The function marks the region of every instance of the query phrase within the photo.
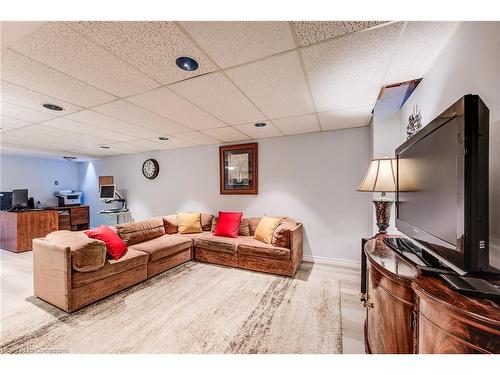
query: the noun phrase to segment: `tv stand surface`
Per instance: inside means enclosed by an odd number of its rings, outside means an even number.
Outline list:
[[[384,239],[395,236],[380,235],[367,241],[362,252],[366,260],[366,293],[361,295],[361,300],[367,311],[365,323],[365,349],[369,353],[500,353],[500,307],[491,300],[470,297],[456,292],[446,285],[444,281],[436,276],[422,273],[400,254],[385,244]]]

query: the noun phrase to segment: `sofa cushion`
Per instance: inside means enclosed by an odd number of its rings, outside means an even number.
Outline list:
[[[168,216],[163,216],[164,225],[166,234],[174,234],[178,232],[177,217],[176,215],[166,215]]]
[[[212,222],[214,215],[207,213],[201,213],[201,222],[202,230],[205,231],[209,231],[211,230]]]
[[[208,250],[227,252],[236,252],[238,244],[238,238],[221,237],[215,236],[212,234],[207,234],[206,236],[202,236],[195,239],[195,246]]]
[[[104,242],[109,256],[114,259],[118,259],[123,256],[127,249],[127,246],[124,241],[120,238],[118,234],[107,226],[102,225],[97,228],[83,232],[90,238],[100,240]]]
[[[155,217],[145,220],[136,222],[121,224],[116,225],[117,231],[120,236],[125,242],[129,246],[161,236],[165,234],[165,231],[163,219],[160,217]]]
[[[263,216],[259,222],[254,234],[254,238],[264,242],[271,245],[274,232],[277,227],[281,222],[283,218],[278,218],[266,216]]]
[[[81,272],[89,272],[97,270],[104,266],[106,259],[106,247],[103,241],[88,238],[83,231],[76,232],[67,230],[62,230],[49,233],[45,238],[46,241],[62,247],[69,247],[71,252],[71,262],[73,270]]]
[[[290,250],[286,248],[273,246],[269,244],[264,243],[256,239],[251,236],[240,236],[239,239],[238,250],[238,254],[243,255],[250,255],[260,257],[276,259],[281,260],[290,260]]]
[[[239,236],[245,236],[250,235],[250,228],[249,219],[245,218],[242,218],[239,226],[238,233]],[[215,231],[215,227],[218,219],[217,217],[214,217],[212,221],[211,231],[213,232]]]
[[[179,235],[169,235],[165,234],[165,235],[146,241],[136,244],[128,248],[149,254],[149,262],[154,261],[167,256],[172,255],[179,252],[183,250],[189,249],[192,245],[192,239]]]
[[[179,236],[193,240],[194,240],[197,238],[203,237],[206,236],[210,236],[213,234],[209,231],[202,231],[204,232],[196,233],[181,234],[177,234],[175,235]]]
[[[271,244],[277,247],[290,248],[290,233],[296,228],[297,224],[293,219],[284,218],[280,225],[276,229],[274,232]]]
[[[118,260],[108,259],[104,266],[98,270],[91,272],[73,272],[72,277],[72,286],[75,288],[94,282],[131,269],[138,266],[147,264],[148,258],[148,254],[128,248],[126,254]]]
[[[250,234],[252,237],[255,233],[255,231],[260,221],[261,217],[252,217],[248,218]]]
[[[218,236],[234,238],[238,238],[238,232],[241,221],[242,216],[242,212],[224,212],[220,211],[219,214],[217,223],[215,228],[214,235]]]
[[[197,233],[202,232],[201,221],[201,213],[190,213],[178,212],[177,215],[178,233],[184,234],[189,233]]]

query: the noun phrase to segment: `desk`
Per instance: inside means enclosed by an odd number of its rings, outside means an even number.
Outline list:
[[[54,207],[48,208],[52,210],[57,210],[59,213],[59,225],[58,223],[59,230],[69,230],[76,231],[85,230],[89,229],[89,206],[85,205],[78,206]]]
[[[32,239],[44,237],[49,233],[58,230],[58,212],[51,210],[36,210],[28,211],[7,212],[3,211],[0,212],[0,248],[17,253],[32,250]]]

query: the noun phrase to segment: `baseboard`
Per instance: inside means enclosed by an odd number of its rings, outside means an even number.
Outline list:
[[[356,268],[361,268],[361,263],[358,261],[331,258],[315,256],[308,255],[304,255],[303,257],[303,261],[321,264],[328,264],[347,267]]]

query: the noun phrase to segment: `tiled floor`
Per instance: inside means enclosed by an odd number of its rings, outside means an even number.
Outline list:
[[[360,269],[355,267],[333,265],[327,264],[315,264],[314,267],[320,272],[329,273],[329,277],[340,280],[341,290],[342,339],[344,354],[355,354],[364,353],[363,332],[363,326],[365,315],[365,311],[361,306],[359,302]],[[19,304],[26,303],[25,298],[15,298],[15,296],[32,296],[32,253],[30,252],[15,254],[4,250],[0,250],[1,296],[1,307],[4,313],[11,309],[19,308]]]

